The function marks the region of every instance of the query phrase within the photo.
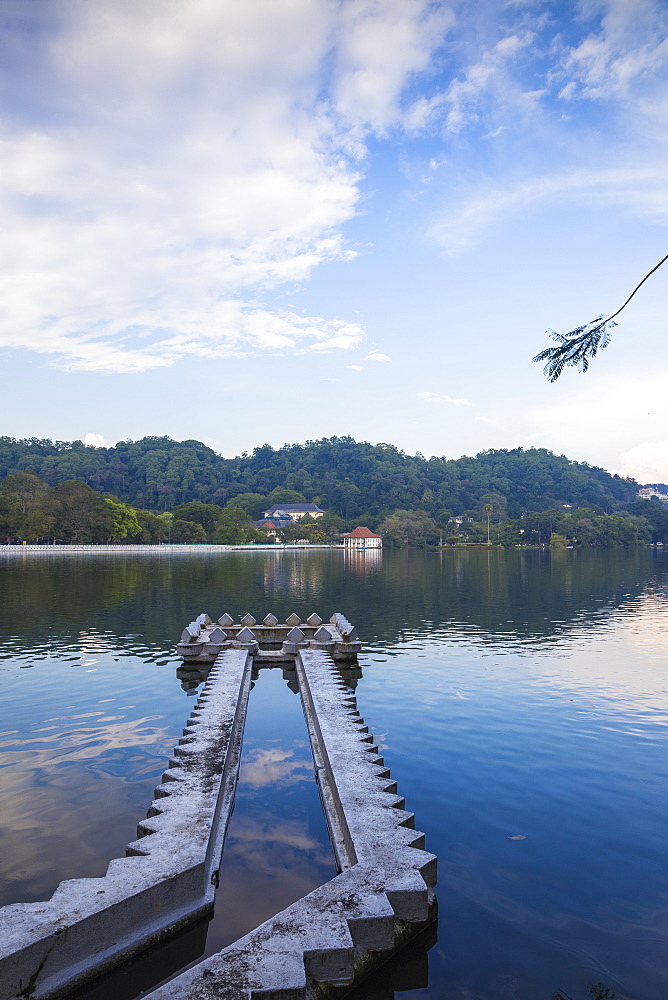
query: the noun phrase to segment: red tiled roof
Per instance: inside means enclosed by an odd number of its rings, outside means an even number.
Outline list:
[[[361,538],[377,538],[382,537],[370,531],[367,527],[356,527],[353,531],[345,535],[342,537]]]

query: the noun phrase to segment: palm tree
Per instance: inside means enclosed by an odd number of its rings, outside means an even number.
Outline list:
[[[486,503],[483,508],[483,512],[487,518],[487,544],[490,544],[490,519],[493,512],[493,507],[490,503]]]

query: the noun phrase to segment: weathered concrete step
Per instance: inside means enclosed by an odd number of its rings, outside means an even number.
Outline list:
[[[434,917],[434,899],[414,862],[428,868],[431,856],[420,859],[400,850],[383,865],[358,865],[310,893],[232,945],[150,994],[150,1000],[249,1000],[256,997],[265,1000],[308,1000],[338,995],[341,987],[351,985],[412,936]]]

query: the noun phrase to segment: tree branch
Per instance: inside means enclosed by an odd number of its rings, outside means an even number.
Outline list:
[[[582,372],[586,372],[590,361],[596,354],[599,349],[604,349],[610,342],[610,329],[617,325],[614,320],[628,304],[649,277],[668,259],[667,254],[642,279],[619,309],[606,319],[601,316],[563,335],[551,330],[546,331],[552,339],[559,342],[558,346],[545,349],[533,358],[533,362],[547,361],[543,371],[550,382],[555,382],[566,366],[576,366]]]

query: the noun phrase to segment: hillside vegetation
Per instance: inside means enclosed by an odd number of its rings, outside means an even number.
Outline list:
[[[0,478],[28,469],[52,487],[69,480],[81,480],[97,492],[110,494],[135,507],[160,513],[193,500],[225,506],[240,494],[256,494],[259,506],[276,488],[292,490],[347,521],[364,518],[374,526],[397,509],[420,510],[440,521],[444,515],[459,515],[491,502],[495,512],[514,519],[529,511],[541,512],[563,505],[597,508],[601,513],[613,513],[635,500],[637,484],[585,463],[575,462],[542,448],[483,451],[474,457],[451,459],[406,454],[392,445],[357,442],[349,437],[336,437],[273,449],[268,444],[227,460],[199,441],[176,442],[166,437],[149,437],[99,449],[84,446],[80,441],[70,442],[2,437],[0,441]]]
[[[103,449],[86,448],[81,442],[18,441],[0,438],[0,537],[5,541],[123,542],[248,544],[273,540],[254,524],[271,505],[312,501],[325,508],[325,516],[286,523],[278,532],[280,542],[334,542],[360,522],[382,533],[386,545],[411,546],[476,544],[611,547],[668,541],[668,510],[655,500],[639,500],[636,495],[637,484],[542,449],[489,451],[455,460],[409,456],[390,445],[358,443],[349,438],[334,438],[276,449],[265,445],[250,454],[226,460],[199,442],[174,442],[167,438],[148,438]]]

